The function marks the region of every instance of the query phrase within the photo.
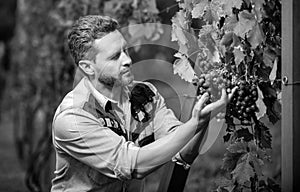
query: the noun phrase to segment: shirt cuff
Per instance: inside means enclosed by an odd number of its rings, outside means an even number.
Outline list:
[[[179,165],[183,166],[184,169],[187,170],[189,169],[191,165],[185,162],[181,157],[180,153],[179,152],[172,158],[172,162],[174,162]]]

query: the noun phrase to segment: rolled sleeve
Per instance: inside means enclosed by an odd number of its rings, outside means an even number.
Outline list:
[[[58,115],[53,122],[54,136],[54,141],[55,147],[64,151],[74,158],[97,170],[108,177],[123,179],[121,180],[131,179],[131,175],[136,165],[136,161],[139,147],[135,146],[133,142],[126,141],[124,137],[118,135],[107,127],[102,126],[98,120],[88,113],[81,109],[71,109],[63,112]]]

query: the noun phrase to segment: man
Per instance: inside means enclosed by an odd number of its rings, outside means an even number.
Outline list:
[[[207,119],[208,115],[214,116],[220,109],[224,108],[229,98],[224,90],[221,99],[214,103],[205,106],[209,94],[204,94],[195,105],[190,119],[185,124],[177,120],[172,111],[166,108],[164,100],[151,83],[135,82],[131,71],[131,59],[128,54],[126,41],[117,29],[118,23],[109,17],[95,16],[85,16],[76,21],[68,37],[69,48],[78,68],[84,75],[82,79],[71,92],[66,95],[56,111],[53,122],[53,142],[56,152],[56,164],[55,177],[52,182],[52,192],[61,191],[107,191],[112,192],[127,191],[131,178],[142,178],[170,160],[175,156],[178,161],[183,161],[184,153],[178,153],[193,137]]]

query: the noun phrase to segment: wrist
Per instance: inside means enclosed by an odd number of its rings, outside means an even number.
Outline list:
[[[191,117],[189,121],[188,120],[189,125],[196,128],[199,124],[200,123],[199,118],[200,117],[193,117],[195,116]]]

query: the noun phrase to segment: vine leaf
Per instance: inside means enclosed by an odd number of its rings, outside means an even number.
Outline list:
[[[264,8],[263,10],[263,5],[265,2],[265,0],[253,0],[254,4],[254,7],[255,13],[258,21],[259,23],[262,19],[263,15]]]
[[[198,18],[203,17],[207,8],[209,4],[208,0],[203,0],[205,1],[202,1],[194,6],[194,7],[192,11],[192,18]]]
[[[232,171],[234,170],[240,158],[244,153],[232,153],[228,151],[226,151],[224,155],[223,162],[224,162],[222,168],[223,169],[231,172]]]
[[[219,192],[219,191],[222,192],[227,192],[232,191],[232,186],[234,185],[234,181],[232,179],[228,178],[224,177],[226,176],[222,176],[220,177],[215,179],[215,183],[218,187],[219,186],[217,190]]]
[[[227,133],[227,134],[223,136],[223,138],[224,142],[228,142],[230,140],[231,134],[232,133]]]
[[[178,11],[176,14],[172,19],[172,33],[171,40],[173,41],[177,41],[179,45],[179,52],[184,54],[187,55],[188,55],[189,50],[188,47],[188,39],[186,35],[192,36],[191,35],[185,31],[187,27],[186,21],[183,10]]]
[[[219,62],[220,62],[220,57],[219,52],[217,48],[216,43],[211,35],[215,33],[215,26],[211,25],[204,25],[200,31],[199,34],[199,44],[200,48],[201,46],[206,50],[208,58],[209,58],[212,63]]]
[[[228,16],[225,20],[225,23],[223,27],[224,30],[227,31],[233,31],[238,22],[237,17],[234,15],[230,15],[232,16]]]
[[[222,6],[222,2],[221,2],[218,0],[212,0],[214,1],[210,1],[209,5],[206,8],[205,14],[203,16],[204,20],[209,23],[214,23],[219,22],[219,21],[221,17],[225,17],[226,14],[225,13]]]
[[[265,126],[262,122],[258,121],[255,124],[254,128],[255,130],[255,136],[258,141],[259,146],[262,148],[266,148],[270,149],[272,148],[271,146],[272,136],[270,132],[268,127]]]
[[[227,34],[226,32],[224,36],[223,34],[222,40],[221,38],[220,44],[225,46],[228,47],[238,47],[236,46],[240,45],[240,41],[238,37],[232,32],[227,32]]]
[[[180,59],[176,59],[173,66],[174,72],[174,74],[178,74],[181,78],[188,82],[192,83],[193,78],[194,80],[195,74],[195,73],[193,69],[190,64],[190,63],[185,55],[180,53],[176,53],[174,56]]]
[[[241,161],[237,164],[236,168],[232,171],[233,179],[237,181],[239,184],[243,185],[247,182],[249,182],[251,177],[254,177],[255,173],[254,173],[253,169],[250,164],[250,156],[248,152],[247,154],[245,154],[241,157]]]
[[[248,128],[242,128],[236,131],[236,137],[239,138],[243,138],[244,141],[248,142],[252,140],[253,138],[253,136],[250,132]]]
[[[267,48],[263,53],[263,61],[266,66],[273,68],[274,61],[276,58],[276,54],[269,48]]]
[[[263,100],[264,99],[263,94],[259,87],[257,87],[258,91],[258,98],[256,102],[256,104],[259,110],[260,111],[256,112],[257,119],[260,119],[261,118],[266,114],[267,108]]]
[[[235,64],[238,65],[244,60],[245,56],[245,55],[241,47],[240,46],[235,48],[234,48],[233,52],[235,59]]]
[[[240,9],[242,5],[243,1],[241,0],[220,0],[223,6],[224,12],[225,10],[226,15],[230,15],[232,14],[232,10],[234,7],[238,9]]]
[[[187,42],[187,40],[185,36],[183,31],[185,28],[186,23],[184,15],[184,13],[181,9],[180,11],[176,13],[176,14],[172,19],[172,41],[178,41],[183,44],[186,44]]]
[[[239,142],[235,142],[231,144],[230,145],[227,149],[229,152],[234,153],[245,153],[247,152],[247,148],[248,144],[246,142],[242,141],[237,141]]]
[[[258,177],[261,177],[263,175],[262,171],[262,167],[264,164],[264,162],[260,159],[259,159],[255,153],[251,152],[249,154],[249,161],[253,167],[254,170]]]
[[[243,11],[238,14],[239,20],[236,24],[234,28],[234,33],[239,36],[243,38],[244,38],[247,33],[252,30],[255,25],[256,21],[254,15],[250,13],[247,11]]]
[[[257,46],[265,41],[265,37],[261,29],[259,24],[256,22],[255,26],[253,28],[249,33],[248,37],[248,41],[250,42],[252,48],[255,49]]]
[[[269,76],[269,78],[271,82],[272,85],[276,79],[277,69],[278,58],[276,58],[274,62],[274,64],[271,72]]]
[[[196,2],[194,1],[196,0],[183,0],[185,1],[181,0],[177,0],[175,1],[179,2],[179,7],[183,9],[184,10],[186,10],[190,12],[191,10],[192,12],[193,6]]]

